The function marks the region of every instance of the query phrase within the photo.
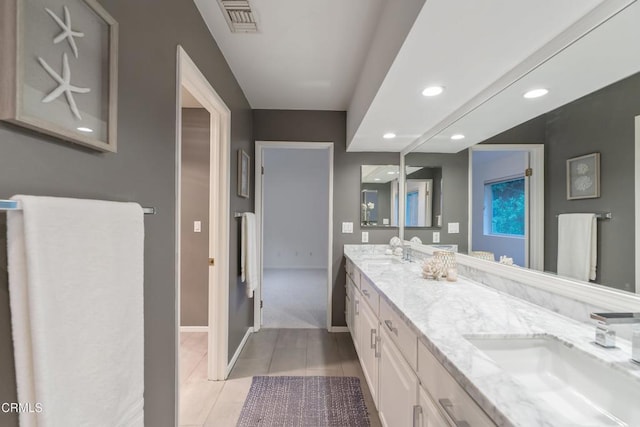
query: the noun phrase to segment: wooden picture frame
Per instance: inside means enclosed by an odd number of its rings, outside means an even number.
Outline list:
[[[238,196],[245,198],[249,198],[250,194],[250,158],[249,154],[242,149],[238,150],[238,173],[237,177],[238,181],[237,192]]]
[[[566,162],[567,200],[572,200],[594,198],[600,197],[600,153],[589,154],[569,159]]]
[[[0,5],[0,59],[0,119],[40,132],[103,152],[117,152],[118,24],[96,0],[43,0],[39,2],[30,2],[26,0],[1,0]]]

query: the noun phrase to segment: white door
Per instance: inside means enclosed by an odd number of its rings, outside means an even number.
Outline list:
[[[379,376],[379,414],[382,424],[389,427],[414,425],[414,410],[418,386],[418,380],[416,375],[404,359],[402,355],[395,346],[384,328],[381,329]]]
[[[420,420],[415,425],[422,427],[449,427],[449,425],[433,403],[427,392],[422,387],[418,387],[418,407],[415,416]]]
[[[379,344],[378,346],[379,336],[378,319],[366,303],[360,302],[359,307],[360,312],[359,319],[358,335],[359,343],[359,354],[364,376],[371,392],[374,403],[378,408],[378,352]]]

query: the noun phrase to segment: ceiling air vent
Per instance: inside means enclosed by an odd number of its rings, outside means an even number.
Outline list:
[[[251,9],[251,6],[248,0],[218,0],[223,12],[223,14],[232,32],[254,33],[258,31],[257,24],[255,17]]]

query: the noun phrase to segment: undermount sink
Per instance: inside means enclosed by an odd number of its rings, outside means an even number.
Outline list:
[[[502,338],[467,336],[466,339],[492,359],[526,389],[542,400],[547,408],[557,413],[560,425],[599,426],[640,426],[640,382],[613,368],[551,335],[543,335],[538,337],[527,337],[517,336]]]
[[[381,255],[379,256],[375,256],[367,257],[363,260],[368,263],[366,264],[373,265],[385,265],[398,264],[402,264],[402,260],[386,255]]]

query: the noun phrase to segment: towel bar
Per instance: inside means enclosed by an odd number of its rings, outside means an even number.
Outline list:
[[[19,205],[18,201],[10,200],[0,200],[0,211],[21,210],[21,206]],[[155,207],[143,207],[143,211],[145,215],[154,215],[158,212]]]
[[[595,213],[596,220],[597,219],[602,219],[600,220],[608,219],[612,219],[612,213],[610,212],[606,212],[608,213]],[[561,214],[556,214],[556,218],[557,217]],[[571,213],[567,213],[565,214],[569,214]]]
[[[236,212],[238,211],[234,212],[234,217],[237,218],[241,217],[246,213],[250,213],[248,212]]]

